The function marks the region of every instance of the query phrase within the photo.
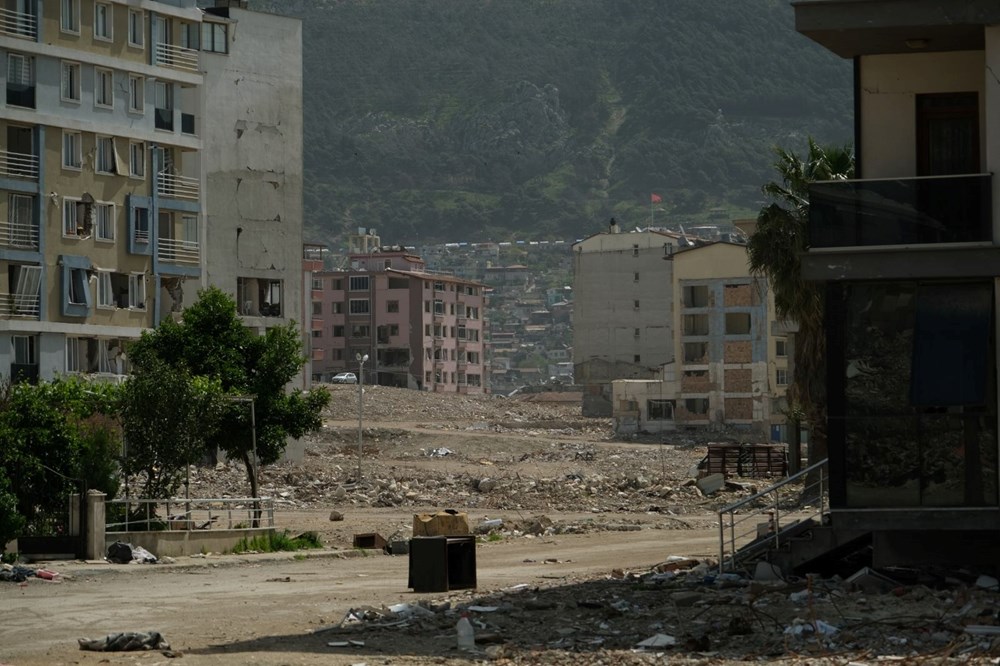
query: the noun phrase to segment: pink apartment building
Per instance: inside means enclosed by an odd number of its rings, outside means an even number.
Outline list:
[[[339,372],[358,372],[357,354],[369,355],[364,367],[364,382],[438,392],[483,393],[487,391],[488,371],[484,369],[484,300],[482,284],[446,275],[426,272],[424,260],[398,246],[385,247],[367,246],[365,251],[349,254],[350,270],[312,272],[312,370],[314,378],[326,381]]]

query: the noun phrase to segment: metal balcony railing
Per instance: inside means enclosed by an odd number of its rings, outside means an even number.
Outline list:
[[[165,43],[156,43],[155,50],[155,54],[156,64],[191,71],[198,71],[199,67],[199,53],[197,50]]]
[[[0,176],[37,180],[39,175],[39,159],[35,155],[13,152],[6,150],[0,150]]]
[[[0,32],[9,35],[34,39],[37,34],[37,17],[31,14],[0,8]]]
[[[194,200],[198,200],[200,193],[200,184],[197,178],[182,176],[166,172],[159,172],[157,182],[158,194],[163,197],[179,199]]]
[[[35,319],[39,319],[40,309],[40,298],[39,294],[29,295],[4,292],[0,292],[0,316]]]
[[[197,265],[200,260],[200,244],[196,241],[189,241],[166,238],[159,238],[157,241],[157,256],[160,261],[182,264],[192,264]]]
[[[17,248],[30,249],[37,249],[39,246],[39,231],[37,225],[11,222],[4,224],[0,224],[0,245]]]
[[[968,175],[924,177],[892,179],[826,181],[812,184],[809,188],[810,210],[809,224],[810,248],[823,248],[985,242],[992,242],[991,174]]]

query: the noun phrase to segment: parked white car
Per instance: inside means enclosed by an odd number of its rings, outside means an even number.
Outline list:
[[[357,384],[357,377],[355,373],[348,372],[344,372],[336,375],[331,379],[331,383],[340,384]]]

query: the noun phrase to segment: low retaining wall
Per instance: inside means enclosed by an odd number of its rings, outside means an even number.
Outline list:
[[[231,551],[241,539],[251,540],[256,537],[269,535],[275,532],[274,528],[248,528],[238,529],[178,530],[153,531],[105,532],[106,546],[119,541],[142,547],[157,557],[171,557],[186,556],[207,552],[219,553]]]

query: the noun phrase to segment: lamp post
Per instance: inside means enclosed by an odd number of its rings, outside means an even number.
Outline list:
[[[369,358],[368,354],[363,355],[357,352],[356,359],[359,363],[358,382],[358,483],[360,483],[362,478],[362,454],[363,403],[363,370],[364,364]]]

